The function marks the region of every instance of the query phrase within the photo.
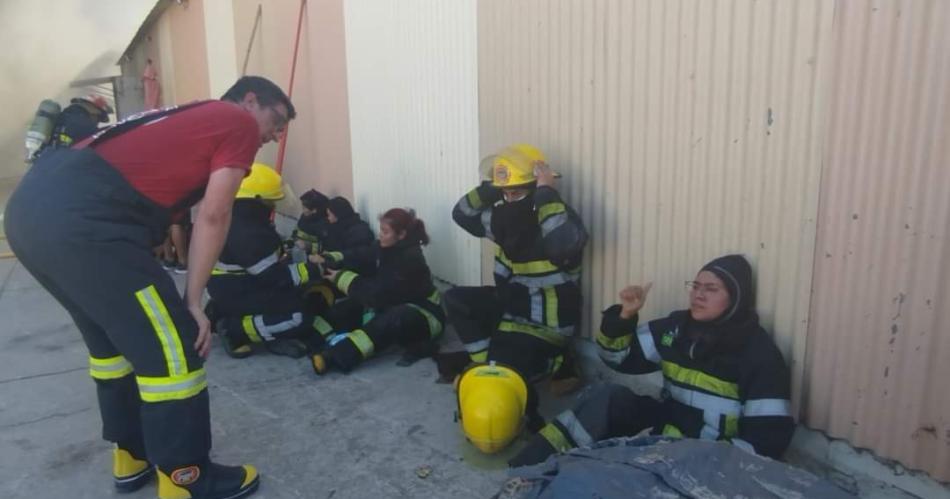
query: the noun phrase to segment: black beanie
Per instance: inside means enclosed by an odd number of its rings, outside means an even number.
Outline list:
[[[335,197],[329,201],[328,208],[338,220],[344,220],[351,217],[355,213],[349,201],[343,197]]]
[[[737,254],[718,257],[702,267],[701,271],[709,271],[716,275],[725,285],[730,296],[730,308],[715,322],[720,324],[736,319],[743,320],[755,306],[755,299],[752,278],[752,269],[745,257]]]
[[[326,196],[318,191],[311,189],[300,196],[300,200],[303,206],[311,210],[322,212],[326,210],[329,200]]]

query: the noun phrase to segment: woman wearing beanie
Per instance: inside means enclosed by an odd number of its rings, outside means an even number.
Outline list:
[[[378,243],[369,248],[344,251],[339,262],[327,262],[327,267],[341,266],[346,269],[351,260],[376,262],[374,275],[367,276],[351,270],[329,270],[326,277],[348,298],[339,301],[322,317],[318,317],[315,326],[326,340],[325,347],[311,356],[313,368],[317,374],[323,374],[333,368],[348,372],[375,353],[397,343],[413,351],[434,350],[434,341],[442,332],[444,320],[439,294],[432,283],[431,275],[421,248],[429,242],[424,223],[410,210],[392,208],[380,217],[380,235]]]
[[[354,270],[363,274],[368,274],[372,272],[374,265],[373,260],[357,260],[354,255],[366,256],[366,251],[373,246],[375,239],[372,231],[367,223],[363,221],[347,199],[343,197],[336,197],[329,200],[327,208],[327,218],[329,222],[325,240],[321,246],[319,254],[312,259],[315,263],[339,264],[344,252],[350,253],[351,257],[348,266]]]
[[[661,400],[636,394],[622,385],[602,383],[591,386],[581,394],[575,408],[562,413],[541,430],[510,464],[518,467],[543,461],[549,455],[606,438],[635,435],[651,427],[652,433],[678,437],[728,441],[748,451],[774,458],[780,457],[790,441],[795,426],[789,408],[790,387],[789,374],[784,359],[771,338],[759,324],[755,304],[751,267],[742,255],[727,255],[708,262],[686,286],[689,294],[689,309],[671,312],[670,316],[640,324],[638,313],[644,304],[651,285],[627,287],[620,292],[621,303],[604,310],[600,332],[596,336],[602,359],[612,369],[629,375],[663,371],[664,385]]]

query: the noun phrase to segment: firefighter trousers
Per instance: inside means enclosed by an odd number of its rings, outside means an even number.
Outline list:
[[[215,317],[226,321],[227,331],[239,331],[244,337],[245,342],[260,343],[283,338],[307,339],[315,334],[313,327],[313,316],[304,305],[300,290],[293,286],[279,287],[272,286],[261,287],[258,280],[248,275],[213,275],[209,281],[208,290],[212,300],[212,307]]]
[[[444,302],[448,321],[454,327],[473,362],[489,362],[494,361],[516,369],[530,381],[535,381],[556,371],[563,360],[564,349],[529,334],[513,331],[502,331],[498,329],[504,310],[504,302],[496,287],[490,286],[480,287],[456,287],[449,290],[444,294]]]
[[[96,385],[105,439],[166,470],[206,460],[211,444],[209,401],[203,362],[194,347],[198,327],[183,303],[171,278],[153,258],[151,249],[162,241],[169,214],[134,190],[115,169],[91,150],[64,150],[45,153],[27,173],[9,201],[5,216],[5,227],[8,240],[19,261],[70,314],[87,345],[91,375]]]
[[[576,447],[589,446],[598,441],[610,438],[626,436],[634,436],[646,429],[661,427],[667,419],[666,407],[662,402],[647,396],[638,395],[625,386],[601,382],[589,386],[578,396],[578,400],[574,407],[559,414],[540,430],[511,462],[512,466],[528,465],[543,461],[548,456],[557,452],[563,452]]]
[[[395,344],[408,347],[437,338],[443,332],[444,316],[441,308],[434,305],[400,304],[377,313],[362,306],[358,301],[351,299],[342,299],[332,306],[323,317],[318,317],[315,323],[316,328],[328,341],[325,352],[332,364],[345,372],[353,369],[376,352],[381,351]]]

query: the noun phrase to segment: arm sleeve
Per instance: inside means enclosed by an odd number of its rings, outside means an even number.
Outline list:
[[[789,445],[794,431],[794,422],[790,412],[790,382],[789,373],[781,354],[773,344],[768,344],[767,352],[756,354],[741,376],[739,389],[743,407],[738,423],[738,437],[731,440],[738,446],[751,445],[758,454],[778,459]]]
[[[490,181],[484,181],[477,187],[471,190],[457,202],[453,209],[452,216],[454,221],[464,230],[477,237],[487,237],[492,240],[490,218],[492,206],[501,198],[501,191],[491,185]]]
[[[649,323],[638,327],[638,315],[628,320],[620,317],[621,306],[617,304],[610,307],[603,312],[601,327],[595,336],[595,340],[599,348],[601,358],[607,366],[619,372],[630,374],[645,374],[659,370],[660,357],[655,347],[653,332]]]
[[[272,286],[301,286],[320,278],[320,270],[318,266],[309,262],[293,263],[288,263],[281,261],[278,254],[274,252],[253,263],[242,264],[247,272],[255,277],[263,283]]]
[[[578,261],[589,236],[577,213],[564,203],[555,189],[545,186],[538,188],[534,195],[538,214],[538,222],[541,228],[544,250],[549,260],[558,266],[565,266]]]
[[[340,291],[358,301],[366,307],[373,308],[380,308],[392,306],[405,302],[405,297],[410,287],[410,269],[402,269],[393,276],[388,278],[380,276],[372,277],[363,276],[352,270],[343,270],[335,276],[334,283]]]

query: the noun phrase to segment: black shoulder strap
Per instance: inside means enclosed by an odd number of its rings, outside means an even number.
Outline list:
[[[111,126],[104,128],[93,135],[91,140],[87,145],[87,147],[98,145],[106,141],[140,126],[179,112],[212,102],[211,100],[202,100],[181,105],[145,111],[131,115],[119,122]]]

